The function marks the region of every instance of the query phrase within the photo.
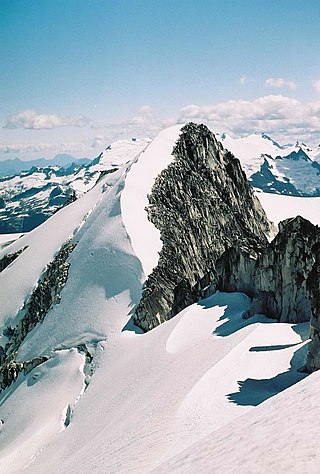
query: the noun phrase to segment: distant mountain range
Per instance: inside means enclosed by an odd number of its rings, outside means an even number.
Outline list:
[[[52,160],[37,160],[25,162],[18,160],[13,160],[13,168],[16,164],[16,169],[20,166],[31,167],[25,171],[10,176],[0,177],[0,234],[29,232],[46,220],[61,208],[80,197],[94,186],[102,175],[116,171],[119,165],[124,163],[130,159],[147,145],[148,140],[121,140],[112,144],[94,160],[81,159],[77,160],[68,155],[58,155]],[[2,170],[4,174],[5,165]],[[41,166],[42,162],[46,166]]]
[[[294,144],[281,145],[270,137],[264,133],[250,135],[244,138],[234,139],[228,135],[224,134],[218,136],[224,147],[231,151],[240,161],[249,181],[252,186],[265,192],[297,196],[320,196],[320,145],[316,147],[312,148],[303,143],[298,141]]]
[[[29,160],[25,161],[18,158],[12,159],[8,159],[0,162],[0,177],[8,176],[16,174],[31,169],[32,167],[45,168],[52,166],[69,167],[72,163],[76,163],[78,165],[83,165],[87,164],[91,162],[91,160],[87,158],[76,158],[70,155],[66,154],[57,154],[54,158],[50,159],[40,158],[41,159]]]

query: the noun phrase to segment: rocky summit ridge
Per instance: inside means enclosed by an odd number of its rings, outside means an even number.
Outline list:
[[[295,323],[311,321],[311,341],[306,370],[312,371],[320,368],[319,258],[320,252],[320,229],[300,216],[279,223],[279,232],[269,244],[268,239],[273,229],[247,180],[238,160],[220,144],[206,126],[189,123],[181,129],[181,134],[173,151],[174,161],[157,177],[149,197],[148,218],[160,231],[163,244],[158,264],[148,277],[143,287],[142,297],[135,310],[134,323],[146,332],[167,320],[192,303],[217,291],[243,292],[252,299],[250,310],[244,315],[245,319],[255,314],[263,314],[280,322]]]
[[[149,198],[148,218],[160,231],[163,244],[158,263],[145,283],[141,300],[135,311],[135,323],[146,331],[169,319],[198,298],[200,289],[208,285],[213,275],[215,263],[225,250],[236,244],[240,240],[251,246],[261,246],[265,245],[272,226],[248,182],[238,160],[219,143],[214,135],[206,126],[189,123],[181,129],[181,134],[172,153],[174,158],[172,162],[156,179]]]

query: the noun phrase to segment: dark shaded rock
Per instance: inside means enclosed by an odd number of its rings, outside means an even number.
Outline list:
[[[260,170],[250,176],[249,180],[251,185],[256,188],[260,189],[265,192],[270,193],[275,193],[288,195],[295,196],[299,196],[303,195],[293,184],[287,181],[283,180],[279,180],[277,176],[273,175],[272,168],[267,159],[264,159],[264,161],[260,168]],[[266,155],[268,157],[272,159],[270,156]]]
[[[315,257],[315,261],[307,281],[307,287],[309,292],[311,303],[312,313],[310,329],[310,335],[311,341],[309,344],[308,351],[306,368],[309,373],[320,369],[320,238],[313,248],[313,250]]]
[[[36,367],[49,359],[50,358],[45,356],[36,357],[31,360],[20,362],[16,362],[15,357],[12,358],[0,367],[0,391],[4,390],[14,382],[18,377],[21,372],[26,375],[32,370]]]
[[[27,247],[25,247],[13,253],[5,255],[5,256],[0,259],[0,273],[16,259]]]
[[[307,283],[314,261],[312,247],[319,237],[319,228],[300,216],[288,219],[279,224],[279,232],[271,243],[261,248],[245,248],[242,244],[227,251],[216,264],[216,288],[223,291],[241,291],[253,298],[250,311],[251,315],[260,313],[283,322],[296,323],[310,320],[312,303],[310,297],[310,292]]]
[[[26,302],[23,309],[24,315],[14,329],[10,341],[10,353],[16,351],[26,336],[38,323],[42,322],[51,307],[55,304],[59,303],[61,298],[60,294],[67,280],[70,264],[67,260],[76,245],[70,241],[66,241],[63,245],[51,263],[49,263],[41,278],[32,293],[28,302]]]
[[[184,127],[173,152],[174,158],[172,163],[158,176],[152,189],[147,210],[149,219],[160,231],[163,244],[158,264],[145,283],[142,298],[136,309],[134,323],[146,331],[169,319],[198,298],[199,286],[206,285],[209,276],[213,275],[215,263],[225,250],[233,245],[240,239],[244,242],[256,242],[262,245],[267,243],[266,235],[270,230],[270,224],[259,202],[248,183],[239,162],[231,153],[226,151],[206,126],[190,123]]]

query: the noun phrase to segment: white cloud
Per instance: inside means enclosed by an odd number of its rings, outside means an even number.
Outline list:
[[[297,139],[306,141],[311,144],[320,140],[320,100],[307,103],[280,94],[263,96],[252,100],[231,100],[215,104],[201,105],[192,104],[185,107],[175,116],[168,116],[148,106],[144,106],[139,109],[133,118],[129,118],[118,123],[111,123],[98,124],[99,131],[90,128],[77,131],[81,138],[73,138],[67,143],[65,137],[69,135],[60,130],[55,132],[55,142],[44,143],[33,140],[31,135],[28,141],[7,142],[0,144],[0,154],[4,157],[24,156],[22,157],[41,156],[49,157],[62,152],[70,153],[76,156],[94,157],[108,145],[116,140],[125,138],[154,136],[162,129],[178,123],[185,123],[189,121],[207,123],[214,132],[225,132],[232,135],[245,136],[251,133],[264,131],[280,142],[292,142]],[[17,130],[17,137],[24,134]]]
[[[239,100],[232,100],[212,105],[206,105],[202,106],[192,105],[183,108],[180,112],[178,120],[179,123],[184,123],[188,121],[193,121],[209,123],[214,130],[239,135],[247,135],[251,133],[264,131],[278,137],[282,137],[286,140],[290,140],[297,135],[302,139],[318,139],[320,127],[320,102],[314,102],[305,104],[295,99],[281,95],[267,95],[251,101]]]
[[[0,145],[0,154],[35,154],[39,153],[46,154],[56,153],[75,152],[79,152],[84,151],[86,147],[84,142],[72,142],[68,143],[57,143],[53,144],[49,143],[21,143],[23,144],[15,143],[17,144]]]
[[[316,80],[313,80],[312,83],[315,90],[319,93],[320,93],[320,79]]]
[[[27,110],[16,114],[9,117],[3,128],[12,129],[20,129],[18,128],[27,129],[49,129],[61,127],[66,127],[70,126],[81,127],[88,125],[89,121],[88,119],[82,116],[70,117],[72,116],[66,117],[54,115],[39,114],[33,110]]]
[[[278,77],[278,78],[269,77],[271,78],[266,79],[265,84],[267,87],[274,88],[285,88],[294,89],[297,87],[297,83],[295,81],[291,80],[286,80],[282,78]]]

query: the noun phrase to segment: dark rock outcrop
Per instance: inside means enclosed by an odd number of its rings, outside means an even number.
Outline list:
[[[254,195],[241,168],[239,160],[223,148],[206,126],[190,123],[184,127],[173,152],[173,162],[158,176],[152,189],[147,210],[149,219],[160,231],[163,244],[158,264],[145,283],[141,300],[136,309],[135,316],[135,324],[147,331],[172,317],[179,311],[197,299],[199,287],[205,286],[213,275],[216,261],[226,249],[231,247],[239,240],[249,245],[265,245],[267,241],[266,236],[272,228],[258,200]]]
[[[242,291],[253,299],[249,315],[260,313],[283,322],[295,323],[309,321],[311,317],[311,305],[310,293],[307,283],[314,261],[312,248],[319,237],[319,228],[300,216],[295,218],[287,219],[279,224],[279,232],[272,242],[259,250],[240,245],[230,249],[221,257],[216,266],[216,284],[213,289],[218,289],[222,291]]]
[[[267,154],[260,155],[264,158],[259,170],[250,176],[249,181],[252,186],[261,190],[267,193],[272,193],[296,196],[309,196],[311,197],[320,196],[320,172],[319,174],[320,165],[316,162],[311,160],[307,154],[300,148],[296,151],[293,151],[286,156],[278,156],[274,158]],[[302,175],[306,176],[306,180],[301,180]],[[300,164],[297,166],[297,161]]]
[[[16,357],[20,346],[28,334],[35,328],[37,324],[42,322],[53,305],[58,304],[61,298],[61,292],[67,280],[70,264],[67,259],[77,244],[67,241],[62,246],[52,262],[48,264],[37,285],[33,291],[29,299],[21,310],[23,315],[15,327],[8,326],[3,330],[3,334],[7,339],[6,347],[0,346],[0,390],[6,388],[17,379],[18,375],[22,372],[26,374],[36,366],[44,362],[48,357],[42,356],[36,357],[30,361],[25,361],[17,362]]]
[[[299,196],[303,195],[288,179],[286,180],[283,179],[279,180],[278,177],[273,174],[272,166],[266,158],[264,158],[264,163],[260,166],[260,170],[250,176],[249,181],[252,186],[261,190],[268,193],[285,194],[283,195]],[[272,160],[272,156],[266,155],[266,157]]]
[[[25,248],[20,249],[17,251],[16,252],[5,255],[0,259],[0,273],[16,259],[27,247],[23,247]]]
[[[309,343],[306,368],[309,373],[320,369],[320,237],[318,241],[314,246],[313,250],[315,258],[314,264],[307,281],[307,286],[310,297],[312,312],[310,328],[310,334],[311,342]]]
[[[14,358],[11,358],[10,360],[0,367],[0,391],[4,390],[14,382],[18,377],[21,372],[26,375],[32,370],[36,367],[49,359],[49,357],[45,356],[35,357],[35,358],[31,360],[20,362],[16,362]]]
[[[29,300],[25,304],[23,310],[24,315],[13,330],[10,340],[10,352],[16,351],[26,336],[38,323],[42,322],[51,307],[60,302],[61,297],[60,293],[67,280],[70,264],[67,260],[76,245],[70,241],[66,241],[63,245],[53,260],[47,267],[31,295]]]

